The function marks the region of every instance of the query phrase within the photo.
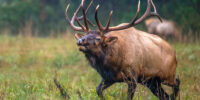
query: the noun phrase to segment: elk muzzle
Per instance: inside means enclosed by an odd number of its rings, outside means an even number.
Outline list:
[[[79,46],[83,45],[84,44],[84,40],[86,39],[80,39],[82,38],[78,39],[77,44]]]
[[[86,39],[82,38],[78,38],[80,39],[77,39],[77,44],[79,48],[79,50],[84,52],[87,51],[87,46]]]

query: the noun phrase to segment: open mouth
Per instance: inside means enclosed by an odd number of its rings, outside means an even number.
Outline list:
[[[84,52],[88,50],[87,49],[85,46],[79,46],[79,50]]]

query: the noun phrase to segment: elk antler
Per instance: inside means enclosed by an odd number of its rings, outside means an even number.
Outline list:
[[[82,0],[81,5],[81,7],[83,15],[84,23],[86,27],[86,31],[87,31],[91,30],[89,28],[88,22],[86,16],[85,10],[83,5],[84,5],[85,0]]]
[[[69,3],[66,9],[65,16],[66,14],[66,19],[73,29],[77,31],[82,31],[86,30],[82,27],[75,26],[74,23],[76,17],[79,10],[79,8],[77,9],[73,16],[71,20],[69,19],[68,14],[68,10],[70,5]]]
[[[69,19],[68,14],[68,10],[70,5],[67,6],[65,16],[66,14],[66,19],[70,25],[74,30],[84,32],[88,32],[90,29],[88,23],[92,25],[93,26],[95,25],[91,23],[86,17],[86,15],[93,2],[93,0],[91,1],[87,9],[86,8],[86,13],[84,8],[84,6],[83,8],[85,0],[82,0],[81,4],[80,5],[75,12],[71,20]],[[82,10],[83,16],[77,17],[77,15],[81,8]],[[76,20],[79,26],[75,26],[74,23],[75,19]],[[85,26],[81,24],[80,20],[84,20]]]
[[[91,6],[93,2],[93,0],[91,0],[90,4],[88,6],[88,8],[87,8],[85,13],[87,14],[89,9]],[[92,25],[92,26],[96,26],[94,24],[87,19],[88,23]],[[81,20],[85,17],[81,16],[76,19]]]
[[[155,16],[159,18],[162,23],[162,21],[160,17],[157,13],[156,8],[152,0],[148,0],[147,4],[147,8],[146,11],[142,17],[138,19],[139,14],[140,10],[140,0],[139,0],[138,5],[138,6],[137,10],[136,15],[133,20],[129,23],[124,23],[117,26],[111,27],[109,27],[112,15],[112,11],[111,11],[106,27],[103,27],[101,23],[98,18],[98,14],[99,4],[96,8],[95,15],[95,19],[99,29],[102,33],[108,33],[106,32],[121,30],[129,28],[138,24],[148,17],[151,16]],[[151,5],[153,6],[154,10],[154,12],[151,12]]]

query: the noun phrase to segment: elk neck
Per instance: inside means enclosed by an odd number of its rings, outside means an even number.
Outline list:
[[[117,52],[114,49],[113,51],[112,45],[111,47],[107,47],[103,48],[101,53],[96,54],[90,53],[85,53],[85,55],[90,64],[101,76],[102,77],[107,80],[113,80],[113,79],[116,75],[116,70],[112,68],[113,65],[109,62],[114,62],[112,61],[118,58],[114,56],[115,53],[115,56]]]

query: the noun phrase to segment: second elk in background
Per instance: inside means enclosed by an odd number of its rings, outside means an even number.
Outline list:
[[[182,34],[181,36],[181,31],[178,27],[175,22],[169,20],[163,19],[163,20],[162,24],[157,18],[153,17],[154,18],[150,18],[145,21],[145,24],[149,33],[158,35],[167,40],[181,40]]]

